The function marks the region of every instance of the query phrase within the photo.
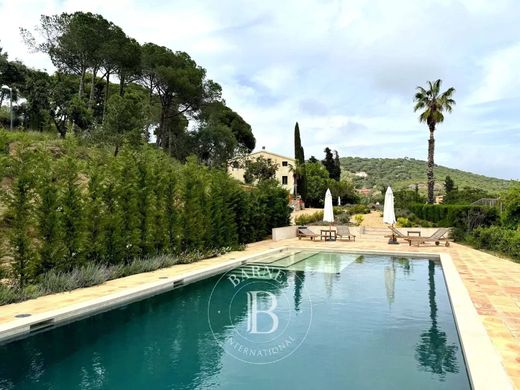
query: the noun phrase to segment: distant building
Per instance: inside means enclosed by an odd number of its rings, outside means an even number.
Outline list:
[[[367,188],[364,188],[360,189],[355,190],[361,195],[367,197],[372,193],[372,190]]]
[[[264,149],[250,154],[244,160],[254,160],[259,157],[263,157],[265,159],[270,161],[274,164],[278,164],[278,167],[275,178],[280,184],[292,194],[294,194],[294,178],[292,169],[295,167],[296,163],[295,159],[267,151]],[[236,164],[236,160],[231,160],[228,166],[228,174],[232,177],[242,182],[244,182],[245,169],[240,165]]]
[[[369,176],[368,175],[366,172],[360,171],[362,172],[356,172],[354,175],[357,177],[365,178]]]

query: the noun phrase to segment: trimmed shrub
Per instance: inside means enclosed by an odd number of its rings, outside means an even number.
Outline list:
[[[17,144],[15,153],[1,156],[0,179],[6,178],[7,190],[0,194],[3,212],[0,223],[6,233],[1,255],[9,259],[8,275],[19,287],[39,281],[41,275],[54,271],[54,280],[59,286],[61,275],[91,264],[103,264],[110,266],[130,264],[137,258],[149,258],[158,254],[177,255],[181,253],[193,253],[202,254],[227,248],[240,248],[242,244],[263,239],[270,235],[272,227],[289,226],[291,210],[288,206],[288,192],[274,182],[266,182],[252,188],[245,188],[221,170],[210,169],[190,158],[185,166],[149,146],[135,149],[124,149],[115,157],[111,151],[85,148],[69,139],[51,145],[44,142],[26,145],[22,140]]]
[[[501,253],[518,261],[520,261],[520,231],[504,228],[498,226],[486,227],[488,228],[481,227],[477,228],[470,233],[466,238],[468,242],[476,247],[476,248],[489,250]]]
[[[467,232],[471,231],[475,228],[481,226],[487,227],[499,222],[499,217],[498,210],[493,207],[465,205],[442,205],[420,204],[410,206],[410,210],[419,218],[431,222],[441,227],[454,227],[463,229]]]
[[[413,225],[409,220],[408,218],[404,217],[398,217],[397,220],[397,226],[400,227],[412,227]]]
[[[370,209],[367,205],[359,204],[355,204],[355,205],[348,207],[348,212],[353,215],[356,214],[368,214],[370,213]]]
[[[364,216],[361,214],[356,214],[355,216],[354,214],[354,218],[353,216],[356,225],[360,226],[364,219]]]

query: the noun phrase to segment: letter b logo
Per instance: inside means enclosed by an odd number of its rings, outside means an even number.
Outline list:
[[[247,332],[254,334],[269,334],[274,332],[277,330],[279,322],[278,316],[274,312],[274,310],[277,306],[277,301],[276,297],[273,293],[265,291],[251,291],[247,293],[248,316],[247,327]],[[271,321],[271,328],[267,331],[262,331],[258,329],[258,319],[260,314],[262,314],[269,317]],[[264,295],[270,302],[270,306],[266,309],[259,309],[258,304],[258,299],[260,295]]]

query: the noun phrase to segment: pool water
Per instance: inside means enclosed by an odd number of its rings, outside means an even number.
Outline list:
[[[440,263],[434,260],[370,255],[294,251],[260,259],[239,269],[69,324],[0,346],[0,389],[293,389],[422,389],[471,389]]]

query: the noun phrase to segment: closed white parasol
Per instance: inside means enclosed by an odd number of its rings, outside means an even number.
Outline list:
[[[383,221],[384,223],[393,225],[396,222],[394,206],[394,199],[393,192],[391,188],[392,187],[388,187],[385,195],[384,208],[383,217]]]
[[[388,186],[385,196],[383,215],[383,221],[384,223],[392,225],[396,222],[394,206],[394,198],[392,189]],[[390,244],[398,244],[397,240],[393,232],[388,242]]]
[[[330,190],[331,189],[327,189],[325,196],[324,208],[324,212],[323,221],[325,222],[329,222],[331,225],[334,221],[334,216],[333,211],[332,196]]]

